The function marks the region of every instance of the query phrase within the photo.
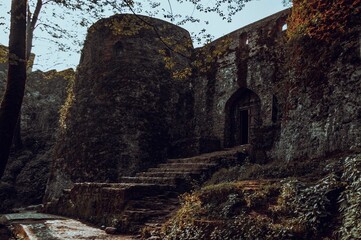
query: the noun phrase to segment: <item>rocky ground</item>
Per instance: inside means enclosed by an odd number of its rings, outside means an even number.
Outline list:
[[[112,229],[100,229],[93,226],[87,225],[79,221],[58,216],[33,212],[24,212],[22,213],[10,214],[2,215],[0,219],[0,239],[4,240],[27,239],[56,240],[78,240],[93,239],[102,240],[128,240],[135,239],[136,236],[124,235],[116,235],[108,234]],[[4,227],[4,225],[11,226],[9,227]]]

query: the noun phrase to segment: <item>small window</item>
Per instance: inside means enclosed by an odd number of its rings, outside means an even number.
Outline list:
[[[287,23],[282,26],[282,31],[286,31],[288,27],[287,24]]]
[[[122,56],[124,52],[124,48],[122,43],[121,42],[117,42],[114,46],[114,48],[113,46],[114,54],[117,58],[118,57]]]
[[[240,46],[241,48],[246,46],[247,44],[248,46],[249,41],[248,39],[247,32],[242,32],[244,33],[240,34],[239,38]]]

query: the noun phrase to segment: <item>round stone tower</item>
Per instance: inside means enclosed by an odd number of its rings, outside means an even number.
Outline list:
[[[166,22],[148,17],[127,14],[114,16],[99,21],[90,28],[85,42],[75,82],[70,90],[68,100],[63,109],[61,130],[55,149],[55,158],[47,192],[48,198],[56,197],[61,193],[62,189],[71,186],[75,182],[117,182],[122,177],[152,166],[166,159],[167,148],[170,141],[185,137],[191,132],[189,117],[193,110],[191,104],[192,94],[190,80],[178,79],[173,79],[172,75],[175,71],[189,66],[189,59],[185,56],[190,56],[193,48],[189,34],[186,30]],[[174,70],[167,70],[166,64],[174,65]]]

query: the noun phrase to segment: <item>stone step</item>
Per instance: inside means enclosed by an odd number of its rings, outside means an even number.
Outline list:
[[[173,203],[177,203],[179,202],[179,198],[178,197],[179,193],[175,192],[170,192],[169,194],[165,195],[160,194],[155,196],[146,196],[141,199],[134,200],[138,202],[140,201],[144,201],[156,203],[168,203],[166,204]]]
[[[137,173],[136,176],[139,177],[157,177],[176,178],[180,178],[195,177],[202,173],[199,171],[194,171],[174,172],[161,171],[157,172],[158,171],[154,171],[150,172],[145,172]]]
[[[64,189],[64,194],[60,199],[52,204],[47,204],[46,211],[77,217],[95,224],[118,228],[118,231],[125,233],[134,233],[139,235],[139,231],[145,226],[150,226],[157,229],[173,215],[180,204],[178,195],[192,188],[192,179],[203,181],[219,167],[230,166],[242,162],[246,156],[244,149],[238,148],[218,152],[205,154],[195,157],[176,159],[170,159],[166,162],[142,172],[138,173],[133,177],[122,177],[119,183],[75,183],[72,189]],[[249,181],[244,184],[244,188],[249,189],[254,189],[258,187],[258,183]],[[114,219],[119,220],[114,223]]]
[[[213,163],[164,163],[158,165],[158,169],[176,169],[174,168],[183,169],[201,170],[215,167],[219,164]]]
[[[195,169],[187,167],[185,168],[174,167],[170,166],[169,168],[150,168],[146,171],[149,172],[175,172],[182,173],[199,172],[207,170],[209,168],[201,168]]]
[[[122,232],[139,233],[139,232],[145,225],[145,223],[150,222],[160,224],[160,223],[164,223],[172,213],[175,209],[165,209],[155,210],[144,208],[138,208],[136,209],[129,209],[124,211],[120,224],[119,229]]]
[[[159,230],[162,228],[162,224],[166,221],[158,221],[154,220],[153,222],[151,219],[151,221],[144,223],[144,226],[148,228],[148,232],[150,228],[152,230],[150,231]]]
[[[178,199],[174,199],[168,198],[170,199],[149,198],[145,198],[141,200],[137,200],[131,201],[129,202],[127,207],[130,209],[134,209],[145,208],[152,210],[165,210],[163,209],[173,210],[179,206],[179,201]]]
[[[118,199],[122,196],[126,202],[127,199],[136,199],[140,197],[140,196],[144,197],[149,196],[160,194],[165,192],[171,191],[177,186],[168,179],[162,181],[159,179],[139,179],[138,181],[132,177],[124,177],[124,183],[79,183],[75,184],[71,191],[71,194],[77,193],[78,194],[88,195],[91,197],[96,194],[105,198],[113,198],[115,195]]]
[[[219,159],[205,158],[183,158],[181,159],[169,159],[168,158],[167,163],[189,163],[193,164],[202,163],[200,164],[209,163],[218,163],[219,161]]]
[[[157,197],[157,199],[174,199],[178,200],[179,192],[175,191],[165,191],[161,194],[158,194]]]
[[[146,220],[145,223],[146,224],[160,225],[165,223],[168,220],[176,213],[176,209],[170,211],[169,212],[162,215],[159,215],[155,217],[151,217]]]
[[[167,215],[172,211],[165,209],[156,210],[145,208],[143,209],[137,209],[125,210],[123,216],[128,219],[131,218],[136,221],[138,219],[142,219],[152,217],[154,217]]]
[[[146,208],[149,210],[156,211],[160,210],[165,211],[165,210],[170,211],[172,211],[178,208],[178,205],[167,205],[166,203],[162,204],[156,204],[150,205],[152,204],[144,202],[140,202],[138,203],[129,203],[128,207],[130,208],[128,209],[138,209],[144,207],[142,208]]]
[[[176,178],[166,177],[122,177],[121,180],[126,183],[143,183],[154,184],[171,187],[175,187],[177,184],[177,180]]]

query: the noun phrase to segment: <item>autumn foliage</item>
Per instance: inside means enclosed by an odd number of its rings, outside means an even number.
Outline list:
[[[337,36],[348,31],[353,25],[357,24],[357,16],[360,16],[361,12],[361,0],[293,0],[293,6],[292,13],[288,21],[288,37],[291,38],[306,36],[320,40],[330,40]]]

